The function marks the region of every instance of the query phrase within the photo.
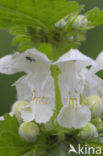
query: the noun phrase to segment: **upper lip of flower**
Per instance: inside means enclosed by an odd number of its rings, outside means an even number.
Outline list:
[[[85,62],[89,63],[85,66],[87,66],[91,65],[96,66],[96,62],[87,56],[79,52],[79,50],[75,49],[71,49],[70,51],[63,55],[55,62],[52,64],[57,64],[57,65],[61,63],[72,61],[81,61],[82,63],[82,60],[85,64]]]
[[[38,66],[38,68],[42,68],[40,69],[48,72],[49,69],[52,62],[47,58],[47,56],[33,48],[34,49],[29,49],[26,51],[20,54],[21,53],[16,52],[16,53],[12,55],[8,55],[0,59],[0,72],[3,73],[8,74],[12,74],[17,72],[21,72],[23,71],[27,73],[34,72],[38,72],[34,70],[36,70],[36,66]]]

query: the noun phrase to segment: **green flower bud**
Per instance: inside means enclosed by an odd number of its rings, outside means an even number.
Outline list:
[[[86,17],[84,15],[81,15],[77,16],[72,25],[73,28],[78,27],[82,27],[83,28],[87,26],[87,21],[88,21]]]
[[[66,23],[65,19],[62,19],[58,21],[55,25],[56,27],[61,29],[62,28],[66,25]]]
[[[103,110],[102,105],[101,99],[97,96],[88,96],[83,102],[83,104],[87,105],[87,107],[88,105],[91,111],[92,118],[94,118],[102,114],[102,108]]]
[[[24,105],[25,107],[28,103],[24,101],[18,101],[15,103],[14,104],[12,108],[12,111],[16,117],[19,123],[23,122],[22,118],[21,117],[21,111]]]
[[[19,130],[19,134],[23,140],[27,141],[28,142],[34,142],[37,138],[38,133],[39,135],[39,129],[37,125],[33,122],[32,121],[30,122],[25,122],[20,125]]]
[[[98,135],[97,129],[96,128],[92,123],[88,123],[84,128],[82,128],[79,134],[80,137],[85,140],[88,140],[94,137],[97,137]]]

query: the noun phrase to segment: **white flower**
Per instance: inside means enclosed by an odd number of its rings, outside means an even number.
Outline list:
[[[101,70],[103,70],[103,53],[100,53],[96,60],[96,66],[93,66],[89,69],[84,69],[81,73],[85,80],[85,85],[83,93],[83,99],[87,97],[88,96],[92,95],[96,95],[100,97],[103,97],[103,86],[102,88],[103,84],[103,80],[95,74],[97,73],[97,72]]]
[[[37,71],[42,71],[42,74],[43,76],[47,74],[49,70],[51,63],[51,62],[47,57],[47,56],[41,53],[35,49],[33,48],[34,49],[29,49],[26,51],[20,54],[21,53],[16,52],[16,53],[12,55],[8,55],[0,59],[0,73],[11,74],[19,72],[33,73],[38,74]]]
[[[24,108],[24,109],[21,113],[21,115],[25,122],[26,121],[30,121],[34,120],[38,123],[45,123],[49,121],[53,114],[55,107],[55,102],[54,87],[52,82],[54,81],[51,81],[51,77],[49,75],[48,80],[47,78],[39,90],[39,88],[33,90],[33,95],[32,100],[28,106]]]
[[[77,50],[75,50],[71,49],[71,50],[62,56],[61,56],[57,62],[55,62],[59,67],[61,71],[61,73],[59,76],[58,81],[61,93],[63,105],[63,108],[62,108],[60,113],[57,118],[57,120],[61,126],[65,127],[66,128],[79,128],[84,127],[91,118],[91,113],[88,107],[86,106],[81,106],[80,103],[80,95],[81,95],[84,88],[85,81],[81,75],[81,70],[87,66],[91,65],[95,65],[95,63],[93,60],[86,56],[82,54]]]
[[[84,84],[85,83],[84,80],[83,76],[81,74],[81,70],[85,68],[86,66],[93,65],[95,66],[96,64],[92,59],[79,52],[79,51],[75,49],[71,49],[71,50],[59,58],[57,62],[53,63],[57,65],[58,65],[59,69],[60,67],[61,73],[59,76],[58,81],[61,92],[62,100],[63,100],[63,104],[67,104],[68,96],[68,94],[71,94],[71,98],[73,96],[75,96],[75,90],[77,90],[80,95],[81,92],[81,95],[84,87],[83,83]]]
[[[28,49],[28,50],[20,54],[21,53],[14,53],[16,54],[6,56],[0,59],[0,72],[3,73],[8,74],[12,74],[18,72],[22,72],[22,71],[26,73],[26,75],[22,77],[14,83],[17,89],[17,97],[19,101],[28,101],[29,105],[27,106],[31,108],[31,111],[27,111],[27,109],[22,110],[22,116],[24,120],[24,121],[29,120],[29,121],[33,120],[33,119],[39,123],[41,123],[49,121],[49,120],[53,114],[53,110],[55,109],[55,98],[54,85],[54,81],[50,73],[50,70],[51,62],[47,57],[45,54],[41,53],[35,49]],[[36,101],[34,100],[34,96],[36,96]],[[34,95],[34,90],[35,92],[36,95]],[[24,115],[27,114],[27,116]]]

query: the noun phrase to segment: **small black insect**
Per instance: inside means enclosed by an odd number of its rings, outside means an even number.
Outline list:
[[[31,62],[37,61],[35,59],[28,56],[26,56],[26,60],[30,61]]]

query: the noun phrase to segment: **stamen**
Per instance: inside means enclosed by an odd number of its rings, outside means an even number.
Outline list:
[[[33,90],[33,96],[32,100],[35,101],[36,97],[35,95],[36,91],[37,90]]]
[[[43,104],[48,104],[44,102],[43,103],[44,96],[40,96],[38,97],[35,95],[36,91],[37,90],[33,90],[33,98],[32,99],[36,105],[38,102],[40,104],[41,101]]]
[[[76,96],[78,93],[78,91],[76,89],[75,92]]]
[[[77,97],[75,98],[71,98],[70,96],[69,101],[69,107],[70,111],[71,109],[75,110],[76,109],[77,111],[78,107],[78,98]],[[76,96],[78,93],[76,89],[75,92]]]
[[[36,90],[33,90],[34,95],[36,92]]]
[[[75,103],[76,105],[76,109],[78,106],[78,102],[77,98],[69,98],[69,109],[75,109]]]

